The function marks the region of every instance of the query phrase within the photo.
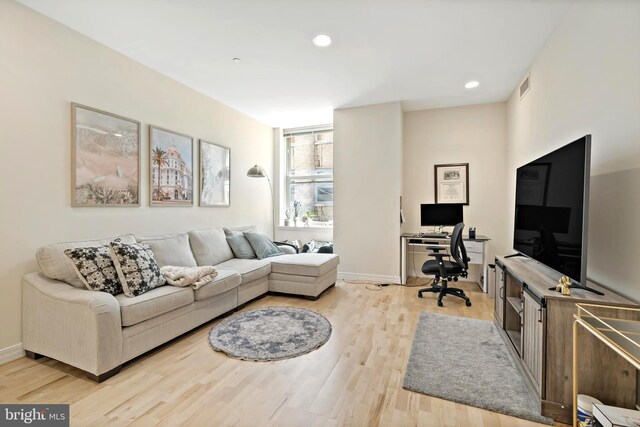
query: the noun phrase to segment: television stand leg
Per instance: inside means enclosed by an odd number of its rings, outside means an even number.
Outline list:
[[[504,256],[505,259],[509,258],[518,257],[524,257],[524,255],[520,253],[517,253],[513,254]]]

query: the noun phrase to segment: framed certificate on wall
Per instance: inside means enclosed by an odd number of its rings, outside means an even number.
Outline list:
[[[435,203],[465,204],[469,204],[469,163],[459,163],[457,164],[440,164],[434,166],[435,174]]]

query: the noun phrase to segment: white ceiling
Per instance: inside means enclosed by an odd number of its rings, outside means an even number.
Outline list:
[[[571,0],[184,0],[18,0],[24,4],[168,76],[274,127],[289,127],[332,122],[332,109],[402,100],[405,111],[504,101],[520,81],[536,54],[570,7]],[[334,43],[330,48],[317,48],[311,44],[312,36],[323,32],[333,35]],[[468,80],[478,80],[481,86],[472,90],[463,89]],[[233,57],[240,57],[243,62],[233,63]]]

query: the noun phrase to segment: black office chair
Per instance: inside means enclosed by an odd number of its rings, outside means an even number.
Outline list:
[[[440,252],[443,246],[426,246],[431,249],[435,252],[427,254],[437,259],[433,260],[427,260],[422,267],[422,272],[427,275],[436,275],[431,288],[423,288],[418,291],[418,297],[422,298],[424,292],[431,292],[438,293],[438,297],[437,302],[438,306],[443,306],[442,299],[445,295],[452,295],[466,300],[466,306],[471,306],[471,302],[462,289],[448,287],[448,282],[452,280],[457,282],[460,277],[464,278],[468,277],[468,259],[462,236],[462,231],[464,228],[464,223],[460,223],[455,226],[450,239],[450,253]],[[440,280],[442,285],[437,285]],[[447,260],[443,259],[446,257],[450,258]]]

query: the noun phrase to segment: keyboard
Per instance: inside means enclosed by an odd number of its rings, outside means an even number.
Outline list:
[[[448,236],[448,234],[444,233],[422,233],[416,237],[429,238],[447,238]]]

